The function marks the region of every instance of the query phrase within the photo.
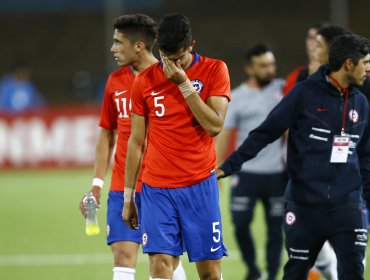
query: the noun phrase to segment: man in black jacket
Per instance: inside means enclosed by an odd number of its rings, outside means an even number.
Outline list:
[[[316,73],[294,87],[291,91],[272,111],[261,125],[252,131],[243,143],[216,171],[219,178],[228,176],[241,168],[244,162],[254,157],[266,146],[278,138],[289,128],[287,162],[290,178],[285,195],[286,200],[284,228],[289,259],[284,269],[284,280],[307,279],[307,274],[324,242],[329,239],[337,255],[339,279],[359,280],[363,279],[364,269],[363,262],[367,243],[366,204],[363,199],[363,194],[368,204],[370,200],[370,159],[369,108],[366,98],[355,86],[362,86],[370,69],[370,43],[365,38],[351,34],[336,37],[329,50],[329,65],[323,65]]]

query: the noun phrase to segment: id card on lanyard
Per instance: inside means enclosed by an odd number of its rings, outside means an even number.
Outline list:
[[[346,135],[334,135],[334,139],[333,140],[331,156],[330,161],[332,163],[346,163],[348,158],[349,146],[350,140],[350,136]]]
[[[344,89],[335,78],[329,75],[330,79],[339,87],[341,91],[345,93],[345,98],[342,123],[341,135],[334,135],[332,147],[332,149],[330,161],[332,163],[346,163],[348,159],[349,147],[350,141],[350,137],[349,135],[345,133],[345,124],[346,114],[348,103],[348,96],[349,94],[348,89]]]

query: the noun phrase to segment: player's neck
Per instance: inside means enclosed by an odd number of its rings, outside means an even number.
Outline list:
[[[157,58],[151,53],[145,53],[147,54],[143,54],[138,61],[134,62],[132,65],[133,72],[135,76],[139,74],[142,71],[146,69],[155,63],[158,62]]]
[[[338,85],[334,82],[332,78],[334,78],[339,84],[342,88],[347,89],[350,85],[349,81],[345,72],[340,70],[339,71],[331,72],[329,76],[329,79],[330,83],[334,85],[340,92],[341,90]]]
[[[260,89],[261,87],[257,81],[257,80],[253,78],[249,78],[246,82],[246,83],[249,88],[253,88]]]

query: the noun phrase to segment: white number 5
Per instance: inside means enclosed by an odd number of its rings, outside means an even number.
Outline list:
[[[154,106],[159,109],[157,110],[155,110],[155,114],[159,117],[162,117],[165,113],[165,108],[163,104],[158,102],[160,100],[164,99],[164,96],[157,96],[155,97],[154,98]]]
[[[212,224],[213,232],[215,235],[214,237],[213,235],[213,240],[216,244],[217,243],[220,241],[221,236],[221,232],[219,228],[215,228],[220,225],[220,222],[214,222]]]

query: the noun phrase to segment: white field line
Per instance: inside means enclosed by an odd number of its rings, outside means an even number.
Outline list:
[[[48,255],[18,255],[8,256],[0,255],[0,267],[11,266],[36,266],[59,265],[78,265],[101,264],[111,264],[113,260],[112,254],[50,254]],[[239,252],[237,250],[229,251],[229,257],[223,258],[223,261],[234,261],[241,260]],[[138,258],[138,263],[148,263],[148,256],[139,253]],[[187,261],[187,255],[184,255],[184,261]]]

